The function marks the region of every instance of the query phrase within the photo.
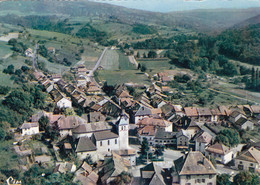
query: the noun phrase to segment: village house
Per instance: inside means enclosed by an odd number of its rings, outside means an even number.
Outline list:
[[[54,84],[52,82],[51,83],[49,79],[44,79],[46,80],[42,80],[41,83],[44,87],[46,91],[46,92],[50,93],[54,88]]]
[[[191,131],[186,130],[182,129],[176,134],[177,142],[177,148],[180,149],[188,149],[189,147],[190,141],[193,136],[192,134],[194,133]]]
[[[185,155],[174,161],[175,167],[172,184],[177,185],[192,185],[196,184],[211,185],[216,185],[216,180],[217,172],[214,166],[213,165],[201,152],[197,151],[190,151],[185,157]]]
[[[152,109],[154,109],[149,107],[143,106],[141,106],[135,114],[134,116],[135,118],[135,123],[136,123],[140,122],[138,121],[146,117],[148,117],[152,115]]]
[[[173,164],[168,162],[153,162],[140,169],[141,173],[142,183],[139,184],[156,185],[161,185],[172,184],[172,174],[171,176]]]
[[[113,184],[113,181],[123,172],[131,172],[131,165],[129,161],[114,153],[115,154],[111,156],[113,157],[106,157],[102,165],[98,167],[99,169],[100,184]]]
[[[226,164],[232,160],[235,156],[235,155],[232,150],[228,147],[221,143],[215,143],[214,145],[208,146],[205,150],[205,154],[208,158],[209,156],[215,158],[215,160],[221,162],[222,164]]]
[[[147,117],[145,118],[144,118],[140,120],[135,124],[140,128],[141,128],[145,126],[153,126],[157,127],[162,128],[166,131],[171,132],[173,131],[172,123],[159,117]]]
[[[249,130],[253,130],[254,128],[254,123],[249,120],[248,119],[244,117],[240,117],[234,124],[234,126],[240,129]]]
[[[190,118],[196,118],[194,119],[198,118],[199,114],[198,116],[197,108],[195,107],[185,107],[184,110],[186,116]]]
[[[232,112],[229,116],[229,121],[234,124],[237,120],[238,122],[238,119],[242,118],[241,117],[245,118],[247,117],[238,111],[236,110]]]
[[[213,121],[212,116],[212,114],[209,108],[197,108],[197,110],[199,117],[199,121],[202,122],[211,122]]]
[[[22,131],[22,136],[29,135],[34,135],[39,133],[39,126],[38,122],[26,122],[24,123],[23,123],[21,127],[20,127]]]
[[[48,47],[47,49],[49,53],[55,54],[56,50],[54,47]]]
[[[85,122],[87,121],[78,116],[64,116],[60,118],[57,122],[58,129],[61,137],[64,137],[68,135],[72,136],[72,130]]]
[[[99,177],[97,173],[94,171],[93,171],[91,166],[90,166],[85,162],[84,161],[80,168],[76,171],[75,176],[75,178],[73,180],[74,183],[78,183],[79,182],[83,185],[96,185]]]
[[[255,172],[260,172],[260,151],[257,149],[253,147],[250,147],[249,149],[245,151],[240,154],[234,159],[235,163],[235,168],[239,170],[247,170],[254,173]]]
[[[131,165],[132,166],[136,166],[136,150],[134,149],[122,149],[120,150],[115,150],[113,151],[113,155],[117,155],[121,156],[121,158],[129,161]]]
[[[60,74],[52,74],[50,78],[52,82],[53,80],[54,83],[57,82],[62,79],[62,75]]]
[[[77,86],[78,88],[83,89],[86,87],[86,82],[87,84],[86,78],[83,76],[77,76],[76,78]]]
[[[167,146],[165,147],[169,146],[173,146],[172,145],[176,146],[176,132],[167,132],[163,129],[162,128],[158,128],[156,131],[153,144],[154,146],[158,145]]]
[[[50,90],[50,93],[53,99],[56,104],[57,108],[61,109],[64,108],[72,108],[72,104],[71,100],[58,90],[54,88],[51,92]]]
[[[74,163],[66,162],[58,162],[57,161],[56,166],[53,172],[54,173],[58,173],[56,172],[63,173],[72,173],[76,171],[76,165]]]
[[[26,49],[25,53],[26,57],[33,57],[33,50],[31,48],[27,48],[29,49]]]
[[[224,115],[220,112],[221,111],[217,108],[213,109],[210,110],[212,115],[211,117],[211,121],[213,122],[217,122],[221,120],[221,118],[222,120]]]
[[[185,115],[182,109],[182,106],[180,105],[173,105],[173,109],[175,114],[180,116],[183,117]]]
[[[77,75],[81,75],[86,76],[88,74],[89,70],[83,65],[79,65],[76,69],[76,73]]]
[[[205,154],[205,148],[210,145],[213,139],[213,137],[207,132],[203,131],[195,135],[193,139],[194,139],[195,143],[195,151],[199,151],[204,154]]]
[[[260,115],[260,105],[251,105],[251,108],[253,116],[256,117]]]
[[[154,126],[146,126],[142,128],[138,131],[138,136],[140,143],[142,143],[145,137],[147,140],[149,145],[153,145],[154,144],[154,140],[156,131],[156,127]]]
[[[103,94],[102,91],[103,90],[99,87],[93,82],[89,82],[88,84],[87,82],[86,93],[92,95],[96,95],[101,94],[99,95]]]
[[[93,161],[97,161],[98,160],[97,149],[97,148],[93,142],[87,137],[80,137],[76,148],[76,151],[75,151],[80,160],[87,159],[85,158],[89,156],[91,157]]]

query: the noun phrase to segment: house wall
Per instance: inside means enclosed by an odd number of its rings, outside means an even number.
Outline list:
[[[160,139],[162,138],[159,139],[155,138],[154,141],[154,146],[159,145],[176,145],[176,139]]]
[[[91,157],[93,161],[97,161],[98,160],[98,156],[96,151],[88,151],[86,152],[77,152],[77,155],[80,160],[82,160],[89,156],[91,156]]]
[[[205,149],[207,145],[206,143],[203,143],[195,141],[195,150],[198,151],[199,151],[204,154],[205,153]]]
[[[149,145],[153,145],[154,143],[154,137],[156,136],[144,136],[140,135],[142,136],[139,135],[139,139],[141,144],[144,138],[148,138],[147,139]]]
[[[148,117],[150,116],[146,115],[144,116],[135,116],[135,123],[137,123],[144,118]]]
[[[86,133],[74,134],[73,132],[73,138],[87,137],[91,139],[93,133]]]
[[[72,131],[69,129],[65,129],[67,130],[60,130],[59,132],[61,137],[66,137],[64,136],[70,135],[71,136],[72,135]]]
[[[235,161],[235,168],[242,171],[243,170],[248,171],[246,170],[250,171],[251,169],[251,168],[255,170],[260,170],[260,165],[257,163],[255,163],[243,160],[237,159],[233,160]]]
[[[229,117],[229,120],[233,123],[234,123],[239,119],[242,117],[247,118],[241,114],[240,113],[237,117],[233,118],[234,117]]]
[[[233,152],[231,151],[228,153],[224,155],[213,153],[209,153],[207,150],[206,152],[206,156],[210,156],[209,155],[214,158],[218,161],[222,163],[222,164],[226,164],[232,160],[234,158],[231,158],[236,156],[233,156]]]
[[[71,108],[72,106],[72,102],[69,100],[65,98],[62,98],[61,100],[57,102],[57,107],[62,108]]]
[[[103,140],[99,141],[96,141],[97,152],[111,152],[113,150],[119,150],[119,138],[114,138],[112,139]]]
[[[165,127],[165,131],[168,132],[172,132],[173,131],[172,124],[168,125],[170,126]]]
[[[155,172],[153,171],[142,171],[142,178],[147,179],[153,178],[152,177]]]
[[[250,121],[246,121],[242,126],[241,124],[241,129],[247,130],[245,129],[249,128],[251,130],[255,129],[254,128],[254,124]]]
[[[27,135],[32,135],[40,133],[39,132],[39,127],[31,127],[33,128],[23,129],[22,130],[22,136]]]
[[[179,136],[177,139],[177,146],[189,146],[189,140],[186,136],[182,135],[183,136]]]
[[[216,185],[216,175],[189,175],[191,176],[185,175],[181,175],[180,178],[180,185],[192,185],[196,184],[211,185]]]

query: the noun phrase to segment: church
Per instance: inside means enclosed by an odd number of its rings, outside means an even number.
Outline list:
[[[93,160],[102,160],[106,156],[111,156],[113,151],[114,152],[125,151],[129,150],[129,136],[128,138],[129,130],[129,115],[123,112],[116,122],[111,126],[106,122],[101,123],[103,124],[97,123],[89,123],[84,125],[80,125],[72,131],[73,135],[77,137],[78,143],[76,147],[76,153],[80,159],[84,159],[88,156],[91,156]]]

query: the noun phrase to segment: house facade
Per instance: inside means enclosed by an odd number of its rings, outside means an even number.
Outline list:
[[[216,180],[217,172],[215,168],[212,164],[202,153],[198,151],[193,151],[195,152],[190,152],[186,155],[188,156],[183,156],[178,159],[174,161],[175,167],[173,178],[173,184],[184,185],[192,185],[196,184],[211,185],[216,185]]]
[[[21,127],[22,132],[22,136],[27,135],[31,135],[38,134],[39,132],[39,126],[38,122],[32,122],[30,123],[26,122],[28,123],[23,123],[23,125]]]

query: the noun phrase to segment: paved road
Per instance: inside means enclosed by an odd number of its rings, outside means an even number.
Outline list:
[[[106,47],[103,51],[96,64],[94,68],[90,71],[88,75],[89,77],[93,77],[94,76],[94,72],[96,71],[100,64],[102,59],[108,48]]]
[[[130,56],[128,56],[130,62],[136,66],[136,68],[138,68],[138,64],[137,61],[136,61],[134,56],[132,55]]]

